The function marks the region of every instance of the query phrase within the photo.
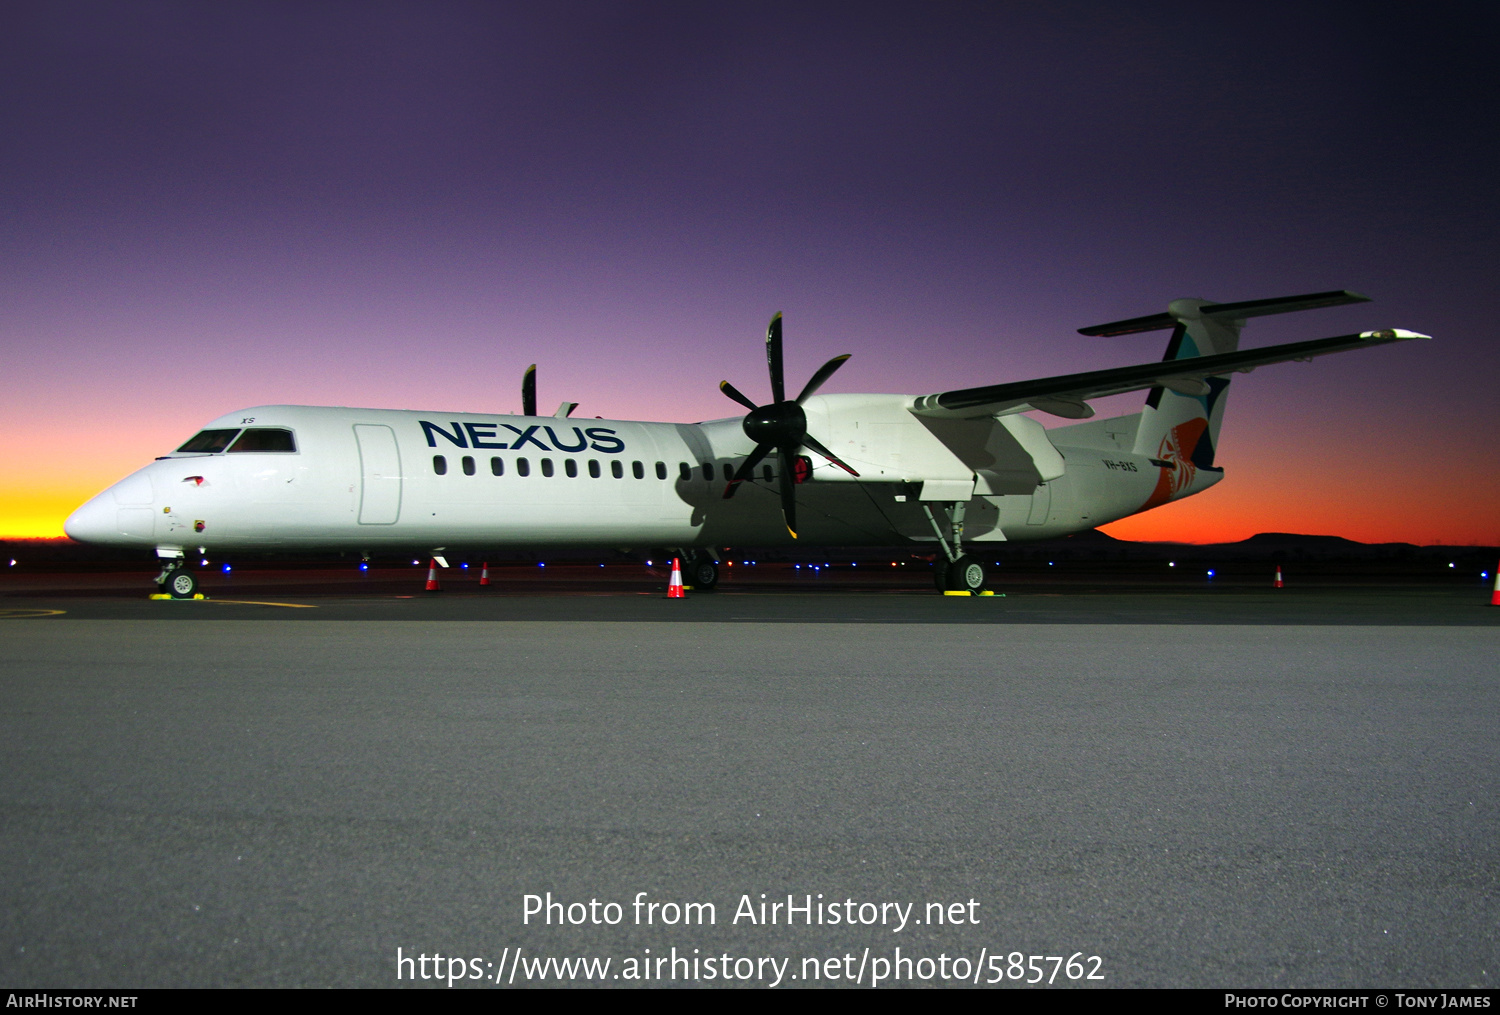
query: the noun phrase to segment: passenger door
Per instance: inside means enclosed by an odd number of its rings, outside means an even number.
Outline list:
[[[359,446],[362,480],[362,489],[358,522],[365,525],[388,525],[396,523],[399,517],[402,497],[402,478],[399,452],[394,432],[388,425],[356,424],[353,429]]]

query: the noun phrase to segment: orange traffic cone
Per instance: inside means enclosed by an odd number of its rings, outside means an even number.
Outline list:
[[[431,592],[436,591],[441,591],[441,587],[437,575],[437,562],[434,558],[430,563],[429,571],[426,582],[425,591]]]
[[[1283,588],[1283,579],[1279,563],[1276,567],[1275,571],[1274,588]]]
[[[685,598],[683,583],[680,567],[680,559],[673,557],[672,568],[668,590],[668,598]]]
[[[1491,606],[1500,606],[1500,565],[1497,565],[1495,582],[1490,603]]]
[[[479,586],[489,586],[491,583],[488,572],[488,566],[487,561],[483,562],[481,574],[479,582]]]

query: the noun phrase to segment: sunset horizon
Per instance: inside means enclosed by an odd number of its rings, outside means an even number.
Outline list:
[[[816,5],[737,10],[586,5],[556,13],[470,4],[350,9],[165,3],[141,11],[100,5],[85,18],[37,4],[0,41],[0,121],[18,157],[0,163],[9,216],[0,237],[0,337],[11,383],[0,405],[0,536],[55,536],[76,507],[235,408],[276,403],[516,412],[522,370],[537,362],[543,413],[565,398],[590,417],[691,422],[740,412],[717,389],[723,379],[765,398],[764,331],[771,313],[785,312],[787,373],[803,378],[832,355],[853,354],[825,391],[922,394],[1159,361],[1167,333],[1088,338],[1078,328],[1164,311],[1179,296],[1229,303],[1347,287],[1373,302],[1249,320],[1241,349],[1398,326],[1433,338],[1233,375],[1216,456],[1225,480],[1207,493],[1105,526],[1121,538],[1217,542],[1269,531],[1317,531],[1365,542],[1472,545],[1500,543],[1500,472],[1483,408],[1500,391],[1500,347],[1483,293],[1494,290],[1497,224],[1493,134],[1465,125],[1494,121],[1496,91],[1472,87],[1466,67],[1489,65],[1457,13],[1412,21],[1375,7],[1354,18],[1312,7],[1265,18],[1223,10],[1064,12],[871,6],[859,20]],[[1142,393],[1095,400],[1099,418],[1140,410]],[[1210,51],[1178,44],[1188,29],[1235,45]]]

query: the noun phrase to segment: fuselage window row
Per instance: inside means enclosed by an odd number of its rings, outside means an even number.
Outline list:
[[[433,473],[442,477],[449,472],[446,456],[435,454],[432,459]],[[462,456],[460,465],[464,476],[477,475],[477,462],[473,456]],[[500,456],[489,458],[489,468],[492,475],[498,477],[505,476],[505,462]],[[568,478],[576,478],[580,475],[577,459],[563,459],[563,471]],[[530,461],[525,458],[517,458],[514,462],[515,476],[526,477],[530,475]],[[549,478],[555,476],[555,462],[549,458],[539,459],[540,475]],[[631,461],[631,473],[635,479],[645,479],[647,474],[646,462]],[[587,464],[588,475],[592,478],[602,478],[602,466],[598,459],[588,459]],[[610,461],[610,473],[614,479],[623,479],[625,474],[624,463],[617,459]],[[655,478],[664,481],[669,478],[669,468],[665,462],[654,462]],[[685,480],[691,480],[692,468],[686,463],[679,463],[679,476]],[[733,464],[726,462],[721,466],[725,479],[733,476]],[[712,479],[713,463],[703,463],[704,478]],[[763,473],[768,482],[772,478],[770,466],[766,466]]]
[[[435,455],[432,459],[433,472],[438,476],[447,475],[448,465],[445,455]],[[472,456],[462,456],[461,467],[464,475],[473,476],[477,474],[477,462]],[[554,459],[545,458],[538,460],[542,477],[553,477],[556,471]],[[498,456],[490,458],[489,465],[492,476],[499,477],[505,474],[504,459]],[[564,474],[570,478],[576,478],[580,475],[577,459],[563,459]],[[514,465],[516,475],[522,477],[530,476],[530,461],[525,458],[516,458]],[[588,474],[592,478],[601,478],[602,470],[600,462],[594,458],[587,461]],[[646,465],[640,461],[632,461],[631,466],[632,475],[637,479],[646,479]],[[618,460],[611,460],[610,465],[611,475],[618,480],[624,478],[624,465]],[[658,479],[665,480],[669,476],[665,462],[656,462],[655,472]]]

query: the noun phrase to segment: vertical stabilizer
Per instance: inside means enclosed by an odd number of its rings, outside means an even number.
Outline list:
[[[1158,386],[1151,389],[1138,427],[1134,452],[1175,465],[1163,473],[1163,489],[1151,498],[1157,503],[1170,499],[1191,484],[1196,469],[1214,469],[1214,458],[1224,411],[1224,396],[1230,381],[1227,376],[1211,376],[1201,381],[1189,380],[1178,386]],[[1203,313],[1217,305],[1201,299],[1178,299],[1169,304],[1168,314],[1175,323],[1163,361],[1183,360],[1237,351],[1243,319]]]
[[[1151,389],[1141,416],[1133,450],[1162,464],[1162,479],[1145,508],[1167,501],[1190,487],[1198,469],[1216,470],[1215,459],[1229,378],[1228,374],[1203,378],[1185,377],[1175,384],[1171,379]],[[1168,312],[1079,329],[1082,335],[1115,336],[1172,328],[1164,362],[1237,352],[1241,330],[1248,318],[1366,302],[1369,298],[1347,289],[1232,303],[1216,303],[1200,299],[1178,299],[1169,304]]]

